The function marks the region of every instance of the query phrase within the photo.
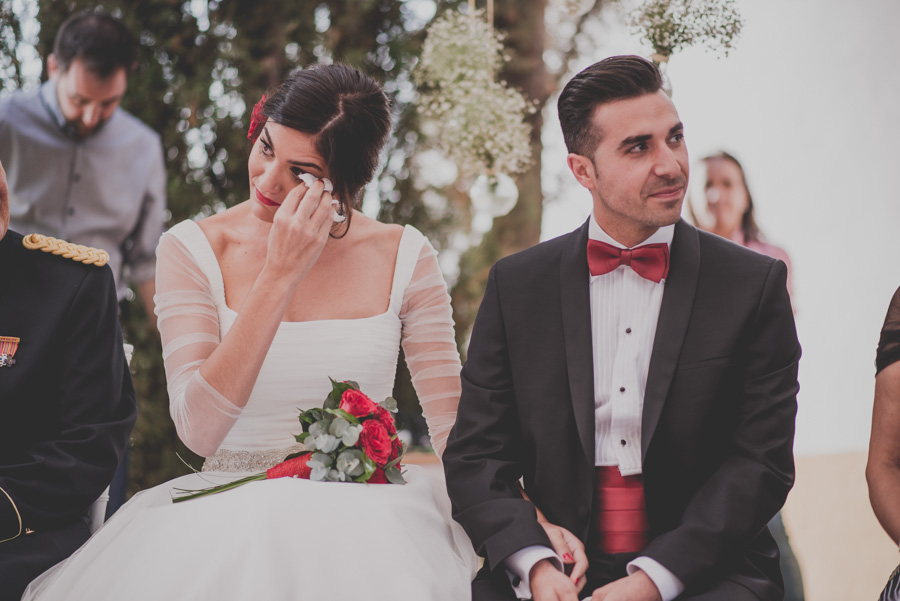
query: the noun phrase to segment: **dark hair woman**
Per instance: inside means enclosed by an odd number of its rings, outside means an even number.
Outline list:
[[[207,458],[202,471],[145,491],[126,504],[78,553],[31,584],[25,599],[217,598],[224,599],[428,599],[452,601],[468,597],[476,563],[470,542],[450,517],[444,484],[417,466],[406,466],[407,486],[360,485],[285,478],[254,482],[230,492],[172,505],[173,492],[229,482],[268,469],[299,450],[297,411],[320,407],[332,387],[328,379],[358,381],[362,391],[378,401],[390,395],[402,344],[437,454],[441,454],[457,410],[460,366],[453,335],[449,297],[431,245],[413,228],[379,223],[357,211],[362,190],[374,174],[390,123],[388,101],[377,82],[346,65],[327,65],[296,71],[253,111],[250,137],[253,143],[248,163],[251,199],[201,222],[182,222],[162,237],[158,251],[157,306],[173,421],[184,444]]]
[[[706,174],[704,189],[705,193],[705,208],[710,220],[700,219],[693,203],[689,204],[689,211],[694,221],[700,227],[758,252],[784,261],[788,268],[788,291],[792,292],[791,281],[791,264],[787,253],[781,248],[768,242],[762,234],[755,220],[753,201],[742,165],[734,156],[724,151],[703,158]]]
[[[875,362],[876,374],[872,425],[866,472],[870,500],[874,513],[887,534],[896,543],[900,543],[900,506],[896,503],[900,492],[900,437],[897,432],[900,427],[900,288],[892,297],[880,336]],[[900,597],[900,567],[892,574],[878,601],[897,601]]]

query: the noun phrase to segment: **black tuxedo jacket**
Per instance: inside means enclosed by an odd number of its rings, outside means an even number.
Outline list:
[[[10,230],[0,242],[0,335],[20,337],[13,367],[0,367],[0,542],[0,569],[9,554],[22,555],[19,546],[54,532],[66,532],[83,538],[71,548],[76,548],[89,534],[81,516],[109,484],[127,444],[137,411],[131,378],[124,357],[113,276],[108,266],[96,267],[22,246],[22,236]],[[54,558],[46,567],[59,560],[55,552],[70,545],[47,540],[48,554]],[[81,521],[80,530],[70,527]]]
[[[780,583],[776,547],[765,525],[784,503],[794,478],[792,448],[800,351],[787,290],[785,264],[680,222],[675,226],[670,262],[649,369],[642,418],[642,465],[651,541],[641,553],[658,561],[680,579],[690,592],[725,578],[735,579],[764,599],[777,597]],[[586,255],[588,223],[578,230],[501,260],[492,268],[474,327],[462,376],[462,391],[457,420],[443,458],[455,519],[463,525],[490,570],[503,569],[503,559],[530,544],[550,545],[531,504],[522,497],[516,485],[521,477],[528,496],[550,521],[564,527],[589,544],[594,501],[594,404],[589,277]]]

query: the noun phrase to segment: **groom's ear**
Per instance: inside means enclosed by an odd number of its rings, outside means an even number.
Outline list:
[[[590,158],[570,152],[567,156],[567,164],[577,181],[584,187],[589,190],[594,190],[595,186],[596,176],[593,163]]]

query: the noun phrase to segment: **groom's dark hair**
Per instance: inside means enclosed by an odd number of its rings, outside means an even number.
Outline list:
[[[558,114],[566,146],[570,153],[591,157],[600,140],[600,133],[591,120],[597,107],[610,102],[634,98],[659,91],[664,85],[658,68],[651,62],[638,56],[628,55],[609,57],[588,67],[579,73],[566,84],[558,99]]]

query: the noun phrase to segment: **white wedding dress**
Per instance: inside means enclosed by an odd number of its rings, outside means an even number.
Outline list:
[[[416,229],[406,226],[401,239],[387,312],[368,318],[281,323],[246,406],[240,410],[200,377],[199,366],[227,332],[238,314],[226,305],[223,279],[213,251],[198,224],[184,221],[162,237],[159,250],[157,309],[163,341],[172,414],[180,436],[192,449],[217,450],[200,473],[187,475],[137,494],[76,553],[32,582],[22,599],[79,601],[126,600],[294,600],[457,601],[469,599],[477,559],[464,532],[452,519],[441,470],[406,466],[407,485],[336,483],[285,478],[251,483],[219,494],[173,504],[174,489],[198,489],[227,482],[274,465],[296,445],[293,435],[299,433],[298,410],[321,406],[330,389],[329,379],[354,380],[376,403],[391,394],[399,350],[402,343],[436,450],[441,451],[454,420],[459,391],[459,361],[453,341],[449,301],[433,248]]]

